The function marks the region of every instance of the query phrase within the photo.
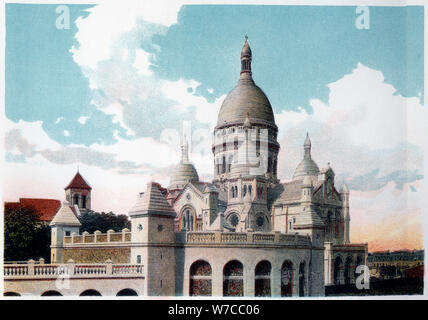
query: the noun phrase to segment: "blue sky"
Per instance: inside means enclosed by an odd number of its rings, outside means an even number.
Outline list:
[[[372,7],[370,11],[371,29],[359,31],[355,26],[355,7],[259,6],[183,6],[178,13],[178,22],[167,29],[166,33],[160,34],[140,43],[141,48],[152,55],[150,68],[157,78],[175,81],[179,79],[196,80],[199,84],[194,95],[200,95],[212,102],[229,91],[234,85],[239,73],[239,54],[244,34],[248,34],[254,54],[253,66],[254,78],[268,95],[275,111],[298,110],[299,105],[310,112],[309,99],[314,98],[327,101],[329,93],[327,84],[337,80],[354,69],[359,62],[370,68],[382,71],[386,82],[392,84],[399,94],[407,97],[420,96],[423,100],[423,7],[398,8]],[[43,121],[43,128],[51,138],[62,144],[82,144],[88,146],[95,142],[110,144],[116,142],[113,134],[116,129],[125,138],[125,130],[117,123],[112,123],[112,116],[104,113],[91,104],[94,95],[104,95],[102,90],[90,90],[87,78],[73,59],[70,49],[73,45],[78,46],[75,37],[77,28],[74,22],[79,16],[86,17],[85,9],[91,6],[70,5],[71,25],[70,30],[59,30],[54,26],[57,15],[54,5],[36,5],[6,4],[7,45],[6,50],[6,115],[10,120]],[[160,130],[145,130],[139,134],[156,136]],[[78,118],[91,115],[85,124],[77,123]],[[169,101],[156,101],[161,111]],[[160,129],[165,122],[161,119],[158,124]],[[71,132],[68,137],[63,134],[64,130]]]
[[[302,157],[302,144],[308,130],[312,141],[312,156],[321,169],[330,163],[336,174],[337,188],[345,181],[351,190],[352,238],[356,241],[368,241],[381,248],[421,247],[421,209],[425,133],[424,80],[424,62],[423,7],[370,7],[370,30],[360,30],[355,27],[356,7],[288,6],[183,6],[177,1],[139,2],[125,6],[116,1],[97,5],[70,5],[70,30],[57,30],[56,25],[56,5],[6,4],[6,56],[5,147],[6,151],[4,200],[13,200],[23,196],[64,199],[63,189],[75,173],[77,166],[93,188],[92,205],[95,210],[126,213],[148,181],[154,180],[166,186],[179,158],[179,133],[184,120],[191,121],[191,158],[201,179],[208,181],[212,178],[213,162],[211,151],[212,133],[222,101],[238,80],[242,44],[247,33],[253,54],[253,75],[256,82],[266,93],[273,107],[281,145],[278,174],[282,181],[289,180]],[[388,230],[382,233],[376,230],[378,226]]]

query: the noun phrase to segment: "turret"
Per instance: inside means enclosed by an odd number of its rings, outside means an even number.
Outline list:
[[[147,184],[146,192],[139,194],[135,206],[130,210],[129,215],[131,218],[131,230],[133,246],[131,248],[131,263],[143,264],[145,266],[146,276],[145,294],[149,296],[166,295],[171,296],[175,294],[175,264],[173,262],[175,258],[173,245],[175,240],[174,227],[174,221],[176,214],[165,198],[161,191],[161,186],[157,183],[151,182]]]
[[[64,201],[53,219],[50,224],[51,230],[51,263],[63,263],[63,242],[64,236],[70,236],[73,234],[79,234],[79,229],[81,224],[75,214],[72,210],[69,203]]]

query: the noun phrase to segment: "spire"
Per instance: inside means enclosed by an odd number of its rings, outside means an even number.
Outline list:
[[[64,189],[67,190],[71,188],[81,189],[85,189],[90,190],[92,189],[88,182],[85,180],[78,170],[75,175],[73,179],[70,182]]]
[[[245,35],[245,40],[241,53],[241,79],[252,79],[251,64],[252,58],[252,54],[251,49],[248,42],[248,37],[249,36]]]
[[[188,143],[187,138],[188,137],[184,136],[183,141],[181,146],[181,150],[182,154],[181,163],[189,163],[188,150]]]
[[[304,158],[306,158],[310,159],[311,157],[311,140],[310,140],[308,132],[307,133],[304,145],[305,155],[304,153]]]

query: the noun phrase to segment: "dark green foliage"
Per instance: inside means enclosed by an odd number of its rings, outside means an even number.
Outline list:
[[[4,248],[4,257],[5,261],[25,261],[31,259],[37,260],[35,259],[43,258],[47,261],[49,261],[50,253],[50,229],[48,225],[38,222],[37,221],[33,208],[23,207],[12,210],[6,208],[4,224],[4,237],[5,241]]]
[[[111,229],[117,232],[123,231],[121,230],[125,228],[130,229],[130,222],[127,215],[116,215],[112,212],[106,213],[102,212],[100,213],[92,211],[88,211],[81,214],[79,218],[82,225],[80,228],[80,233],[86,231],[92,234],[93,233],[98,230],[104,233]]]

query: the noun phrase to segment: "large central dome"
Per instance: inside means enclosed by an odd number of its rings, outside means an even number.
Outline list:
[[[272,126],[276,127],[272,107],[267,97],[264,93],[254,82],[252,78],[251,67],[252,53],[246,38],[241,54],[241,74],[238,83],[232,91],[226,97],[221,107],[218,117],[217,128],[228,127],[226,126],[243,124],[247,116],[251,124],[258,124]]]

